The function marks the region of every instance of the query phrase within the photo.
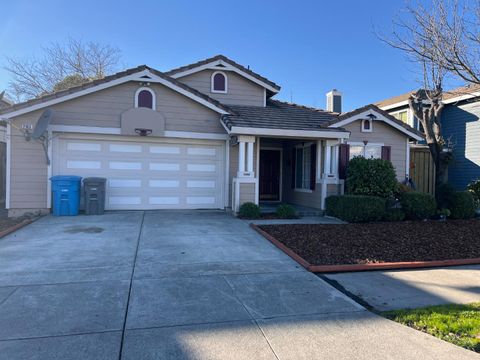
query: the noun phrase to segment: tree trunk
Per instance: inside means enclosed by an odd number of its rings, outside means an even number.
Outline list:
[[[448,162],[445,157],[445,153],[443,151],[443,147],[436,144],[428,144],[433,161],[435,165],[435,186],[436,190],[440,185],[447,183],[447,178]]]
[[[409,106],[424,128],[425,139],[430,151],[435,167],[435,184],[436,188],[447,182],[447,171],[451,153],[443,151],[445,142],[441,133],[441,116],[443,108],[441,87],[437,87],[436,91],[428,91],[420,90],[410,96],[409,101]]]

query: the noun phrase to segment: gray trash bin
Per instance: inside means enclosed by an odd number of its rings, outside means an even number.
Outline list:
[[[106,179],[97,177],[90,177],[83,180],[84,187],[85,201],[85,215],[101,215],[104,213],[105,205],[105,191]]]

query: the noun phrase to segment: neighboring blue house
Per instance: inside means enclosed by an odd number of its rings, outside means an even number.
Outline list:
[[[454,159],[449,168],[448,175],[449,183],[459,190],[463,190],[473,180],[480,178],[480,86],[468,86],[459,88],[446,92],[443,99],[445,106],[442,115],[442,131],[444,137],[453,148]],[[404,94],[375,103],[379,107],[397,118],[418,129],[418,122],[408,107],[408,98],[412,92]]]

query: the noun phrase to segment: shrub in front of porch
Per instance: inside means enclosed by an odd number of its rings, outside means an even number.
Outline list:
[[[294,207],[289,204],[280,204],[277,208],[276,210],[276,214],[278,218],[285,219],[292,219],[297,217],[297,215]]]
[[[260,208],[259,206],[252,202],[245,202],[240,206],[238,214],[240,218],[252,219],[256,219],[260,218],[261,213]]]
[[[336,196],[331,196],[326,199],[326,214],[340,219],[344,221],[355,223],[358,222],[368,222],[381,220],[385,216],[386,200],[378,196],[355,195],[338,195]]]
[[[398,183],[393,165],[390,161],[379,159],[359,157],[355,157],[348,162],[346,181],[346,190],[349,195],[361,195],[378,196],[384,198],[389,198],[393,197],[397,189]]]

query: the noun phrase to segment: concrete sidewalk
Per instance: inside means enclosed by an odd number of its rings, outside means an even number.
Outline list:
[[[480,265],[463,266],[429,269],[363,272],[336,274],[325,274],[326,277],[337,282],[348,291],[362,299],[377,310],[382,311],[407,308],[414,308],[451,303],[465,304],[480,301]]]
[[[401,359],[478,359],[476,354],[372,314],[314,275],[307,272],[254,231],[246,223],[221,212],[193,211],[160,211],[156,212],[117,212],[100,216],[65,218],[46,217],[0,241],[0,357],[11,360],[24,359],[136,359],[365,359],[378,358]]]

